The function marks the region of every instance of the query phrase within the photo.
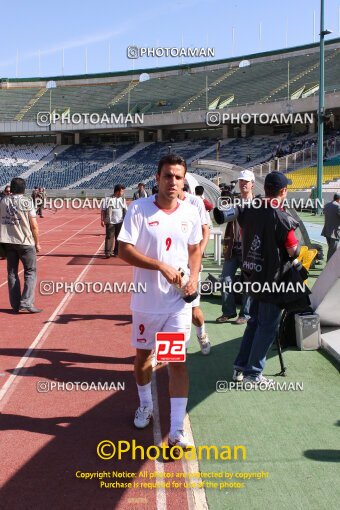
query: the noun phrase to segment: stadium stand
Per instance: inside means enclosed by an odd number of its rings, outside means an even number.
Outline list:
[[[26,144],[20,145],[8,144],[6,145],[0,145],[0,186],[2,186],[9,182],[14,177],[20,175],[36,164],[39,161],[46,156],[53,150],[54,146],[53,144]]]
[[[315,45],[284,50],[280,50],[271,54],[258,54],[249,56],[251,65],[245,68],[239,67],[239,60],[231,59],[216,61],[208,65],[196,64],[171,68],[171,72],[161,73],[159,69],[147,70],[151,79],[139,82],[137,72],[111,73],[86,77],[81,84],[81,76],[55,78],[56,88],[47,90],[42,79],[9,79],[6,87],[0,88],[0,121],[20,120],[35,120],[38,112],[55,111],[59,113],[67,111],[81,113],[161,113],[173,111],[182,112],[206,109],[218,109],[230,104],[231,106],[272,102],[280,100],[294,100],[318,93],[319,53]],[[325,60],[325,93],[340,90],[340,48],[326,43]],[[288,83],[288,64],[290,78]]]
[[[237,138],[232,140],[229,144],[222,147],[219,152],[219,160],[245,167],[253,165],[263,161],[275,153],[277,147],[287,139],[287,135],[281,134],[283,135],[278,135],[269,137],[261,136],[254,136],[246,138]],[[209,155],[206,159],[212,159]],[[250,156],[250,160],[246,160],[248,156]]]
[[[63,188],[93,172],[113,160],[113,150],[116,158],[131,149],[133,143],[122,143],[114,146],[108,145],[96,146],[76,145],[71,147],[45,165],[38,171],[33,173],[28,177],[27,182],[28,189],[38,185],[53,189]]]
[[[134,186],[140,181],[147,182],[149,187],[153,185],[153,180],[156,170],[155,164],[161,157],[169,152],[169,147],[172,152],[178,153],[188,160],[192,158],[199,152],[207,147],[207,141],[203,140],[199,141],[190,141],[175,143],[171,143],[161,142],[148,145],[144,150],[140,151],[130,158],[125,162],[114,165],[106,172],[78,186],[78,188],[111,188],[113,183],[121,183],[128,187]]]
[[[243,69],[232,63],[223,69],[195,73],[188,71],[178,76],[155,78],[145,82],[137,83],[130,95],[121,99],[112,110],[117,113],[129,111],[128,99],[131,112],[159,113],[171,111],[191,111],[207,109],[217,100],[217,109],[222,107],[225,100],[233,96],[231,106],[249,104],[257,102],[261,103],[287,99],[288,90],[287,81],[287,73],[288,59],[280,59],[271,61],[252,63],[250,67]],[[304,94],[318,82],[318,54],[313,54],[289,58],[291,95],[302,86]],[[339,90],[338,75],[340,68],[340,50],[331,50],[325,58],[326,91]]]
[[[218,152],[214,140],[202,140],[178,142],[159,142],[146,144],[142,149],[134,153],[123,162],[113,163],[137,145],[128,142],[112,145],[72,145],[59,155],[53,157],[40,168],[27,176],[27,185],[29,189],[39,185],[49,189],[59,189],[71,187],[78,189],[104,189],[112,187],[113,182],[120,182],[129,188],[141,180],[145,181],[152,187],[155,170],[154,162],[169,151],[178,153],[187,159],[188,164],[204,154],[204,159],[224,161],[237,166],[256,168],[252,166],[264,161],[279,148],[293,138],[284,134],[270,137],[256,136],[226,140],[222,142]],[[6,184],[12,177],[22,174],[51,152],[54,147],[52,144],[16,145],[10,144],[0,147],[0,185]],[[316,185],[316,166],[308,166],[292,171],[288,170],[292,183],[288,188],[292,190],[309,189]],[[336,181],[340,178],[340,156],[324,160],[324,188],[338,189],[339,185]],[[196,173],[209,179],[216,177],[218,173],[202,168],[194,170]],[[105,171],[91,178],[91,174],[96,173],[103,167]],[[88,178],[78,185],[76,183],[84,178]]]
[[[70,109],[71,112],[84,113],[95,113],[102,114],[104,111],[111,112],[111,104],[115,99],[127,86],[126,81],[121,83],[104,85],[100,84],[92,85],[85,85],[59,86],[51,91],[51,111],[62,113]],[[35,119],[38,113],[42,111],[50,111],[50,93],[44,95],[27,111],[22,120]]]
[[[8,153],[1,162],[0,184],[5,184],[15,175],[24,174],[29,188],[39,185],[51,190],[106,189],[118,181],[130,188],[143,179],[151,187],[154,178],[155,164],[161,156],[170,151],[179,153],[186,158],[189,166],[195,158],[209,162],[208,168],[200,167],[194,172],[209,179],[218,175],[209,161],[217,160],[231,165],[252,168],[259,177],[275,169],[290,173],[293,180],[291,190],[309,189],[315,185],[315,170],[317,138],[313,124],[264,126],[210,125],[206,122],[204,110],[217,110],[256,103],[260,112],[263,103],[272,103],[270,108],[277,112],[294,110],[292,102],[318,94],[319,53],[317,44],[246,56],[251,64],[243,68],[240,58],[145,70],[150,78],[146,80],[139,80],[141,70],[87,75],[40,78],[0,79],[0,121],[13,121],[6,134],[6,123],[3,124],[4,141],[14,131],[28,132],[36,137],[43,131],[46,140],[55,140],[57,147],[45,159],[46,153],[38,155],[29,162],[12,159]],[[116,126],[117,129],[87,129],[73,125],[69,130],[61,126],[45,126],[36,130],[34,125],[26,121],[36,121],[38,112],[50,112],[60,113],[114,114],[145,113],[147,121],[136,126]],[[331,93],[340,89],[340,38],[325,44],[325,91]],[[338,186],[339,162],[334,159],[332,164],[325,162],[324,185],[330,190]],[[336,106],[327,115],[326,130],[335,141],[338,135],[339,113]],[[340,151],[336,144],[327,146],[326,156],[335,155]],[[313,97],[307,109],[300,110],[315,114]],[[55,81],[56,88],[47,89],[49,79]],[[274,102],[291,100],[287,106]],[[337,99],[335,94],[330,94],[332,101]],[[164,113],[163,118],[153,114]]]
[[[292,190],[309,189],[316,186],[317,182],[317,167],[315,166],[309,166],[289,173],[289,177],[292,182],[287,188]],[[328,189],[338,188],[336,182],[340,177],[340,156],[336,156],[336,157],[325,160],[323,164],[323,187],[330,188]]]
[[[32,100],[38,91],[38,88],[18,88],[12,89],[0,89],[0,121],[6,121],[15,120],[16,115],[22,110],[22,108]]]
[[[287,136],[287,140],[277,145],[276,150],[272,153],[271,157],[250,167],[255,174],[262,176],[275,169],[284,172],[292,172],[306,167],[307,166],[312,167],[317,161],[317,137],[314,135],[309,135],[297,136],[291,134]],[[324,136],[324,157],[329,158],[340,153],[340,138],[338,133],[336,137],[330,134]],[[268,137],[269,144],[272,137]],[[244,166],[248,166],[247,161]]]
[[[110,163],[105,164],[95,171],[80,179],[76,180],[66,187],[66,189],[76,189],[80,187],[84,187],[88,181],[92,180],[100,175],[112,170],[112,161],[108,162]],[[115,165],[116,165],[125,161],[133,156],[138,152],[142,150],[146,147],[152,143],[152,142],[147,143],[143,142],[135,145],[123,154],[118,156],[118,158],[115,158]]]

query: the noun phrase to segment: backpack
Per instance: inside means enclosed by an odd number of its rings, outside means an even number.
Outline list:
[[[316,243],[312,243],[310,247],[312,249],[316,249],[318,252],[315,258],[312,262],[311,266],[310,266],[312,269],[315,268],[315,265],[319,264],[322,259],[323,261],[324,257],[323,246],[320,244]]]

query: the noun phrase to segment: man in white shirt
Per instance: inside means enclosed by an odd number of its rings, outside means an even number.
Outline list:
[[[152,418],[153,406],[151,387],[152,364],[151,357],[155,344],[155,334],[160,331],[171,332],[185,332],[187,341],[190,337],[191,317],[191,305],[185,302],[175,285],[182,286],[179,268],[190,269],[189,279],[184,289],[184,296],[190,296],[197,292],[198,278],[201,262],[200,242],[202,238],[201,224],[197,210],[189,204],[178,200],[178,194],[183,187],[186,170],[186,161],[180,156],[169,154],[160,160],[156,177],[159,190],[157,195],[135,201],[129,206],[119,237],[119,256],[134,267],[134,282],[146,282],[147,292],[143,294],[133,294],[131,304],[133,320],[132,335],[132,345],[136,347],[135,374],[140,402],[140,406],[136,411],[134,423],[137,428],[145,428]],[[186,363],[169,363],[169,387],[171,411],[171,419],[169,439],[169,446],[188,447],[188,442],[184,435],[183,425],[186,412],[189,382]]]
[[[104,224],[106,229],[105,248],[105,258],[116,257],[118,254],[118,240],[117,240],[127,208],[126,201],[124,197],[125,189],[125,185],[117,184],[114,188],[114,193],[112,197],[107,197],[103,203],[101,213],[101,224],[103,228]]]
[[[241,325],[246,324],[250,317],[251,296],[243,292],[242,303],[238,318],[237,316],[235,299],[232,291],[228,291],[228,287],[234,283],[237,269],[242,267],[242,242],[241,231],[237,220],[227,223],[223,243],[223,250],[224,262],[222,271],[221,280],[224,284],[222,290],[222,315],[216,319],[216,323],[225,323],[230,321],[230,319],[237,317],[235,324]],[[243,201],[251,201],[253,198],[253,191],[255,180],[255,174],[250,170],[242,170],[239,175],[238,180],[241,198]]]
[[[200,245],[202,256],[209,240],[210,232],[205,209],[203,201],[198,197],[189,193],[188,191],[189,187],[186,183],[181,191],[180,189],[179,199],[187,202],[197,208],[200,218],[203,238]],[[197,338],[203,355],[209,355],[211,348],[211,346],[208,335],[205,330],[204,314],[199,305],[200,303],[200,295],[198,295],[196,299],[191,303],[192,309],[192,322],[196,328]]]
[[[8,284],[10,304],[15,313],[22,311],[30,313],[40,313],[42,310],[34,306],[34,298],[36,282],[36,253],[40,251],[38,223],[37,224],[36,214],[33,201],[30,197],[24,196],[26,183],[24,179],[18,177],[12,179],[10,187],[11,194],[3,197],[0,201],[0,242],[4,245],[7,261]],[[20,280],[18,274],[19,261],[22,262],[24,269],[24,287],[21,293]]]

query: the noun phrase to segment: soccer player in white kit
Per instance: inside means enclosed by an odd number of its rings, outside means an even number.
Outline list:
[[[133,320],[132,333],[132,345],[136,348],[135,373],[140,403],[135,415],[134,423],[137,428],[144,428],[149,424],[152,417],[153,407],[151,388],[151,378],[152,374],[151,355],[155,345],[155,334],[160,331],[171,332],[185,332],[187,341],[190,337],[191,321],[191,304],[186,303],[174,285],[181,285],[181,275],[178,268],[190,269],[190,276],[184,290],[186,297],[197,292],[198,279],[201,263],[201,253],[200,244],[202,237],[201,223],[197,209],[191,205],[178,199],[179,191],[183,188],[186,169],[186,162],[180,155],[170,154],[160,160],[156,177],[159,190],[157,195],[137,200],[129,206],[119,237],[119,256],[134,267],[134,282],[145,282],[147,290],[145,294],[137,293],[132,295],[131,306]],[[188,442],[184,434],[184,420],[186,412],[189,382],[186,363],[169,362],[169,387],[171,415],[169,446],[188,447]]]
[[[203,238],[200,244],[201,254],[203,255],[209,240],[210,232],[208,221],[203,201],[198,197],[189,193],[188,194],[189,187],[186,183],[178,195],[180,200],[186,201],[197,208],[200,218]],[[192,311],[192,322],[196,329],[197,338],[203,355],[207,355],[210,354],[211,346],[208,335],[205,330],[204,314],[200,307],[200,295],[198,294],[197,298],[191,303]]]

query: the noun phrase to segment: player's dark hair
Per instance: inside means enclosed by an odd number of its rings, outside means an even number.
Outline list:
[[[280,194],[280,189],[277,188],[277,186],[266,185],[264,186],[265,196],[268,197],[273,198],[277,198]]]
[[[123,190],[127,188],[125,186],[121,184],[118,184],[114,186],[114,193],[121,192],[119,191]]]
[[[183,191],[185,192],[189,192],[189,186],[186,182],[183,186]]]
[[[204,193],[204,187],[200,185],[199,185],[195,187],[195,194],[199,196],[202,196]]]
[[[23,179],[19,177],[16,177],[11,180],[10,186],[10,190],[12,194],[22,194],[25,192],[26,186],[26,181]]]
[[[177,154],[171,153],[173,154],[168,154],[162,157],[159,162],[158,165],[157,174],[160,175],[162,167],[167,164],[171,165],[175,165],[177,164],[183,166],[185,170],[185,175],[187,171],[187,165],[185,159],[181,156]]]

